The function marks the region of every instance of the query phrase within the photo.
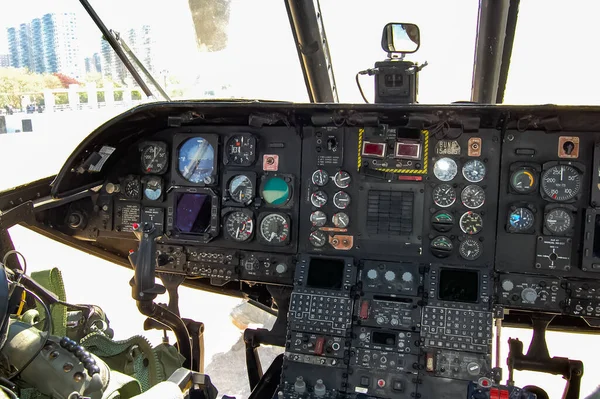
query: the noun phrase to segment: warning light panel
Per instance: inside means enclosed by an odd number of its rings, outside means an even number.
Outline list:
[[[364,141],[362,149],[362,156],[372,157],[383,158],[385,157],[386,149],[386,143],[377,143]]]
[[[418,160],[421,158],[421,145],[419,142],[411,141],[397,141],[395,149],[395,154],[394,154],[396,158]]]

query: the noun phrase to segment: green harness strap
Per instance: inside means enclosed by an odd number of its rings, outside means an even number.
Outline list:
[[[66,293],[61,271],[57,268],[53,268],[49,270],[31,272],[31,278],[43,287],[55,294],[61,301],[66,302]],[[53,324],[53,335],[62,337],[66,335],[67,329],[67,309],[64,305],[54,304],[49,307],[50,308]],[[35,304],[39,314],[45,314],[44,309],[40,304]]]

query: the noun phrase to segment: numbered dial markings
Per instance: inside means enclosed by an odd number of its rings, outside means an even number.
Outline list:
[[[525,194],[530,193],[534,191],[536,187],[536,180],[535,175],[533,170],[527,168],[523,168],[517,170],[512,173],[510,180],[510,184],[513,190],[521,194]]]
[[[333,201],[334,205],[339,209],[346,209],[350,204],[351,200],[350,195],[343,191],[338,191],[334,196]]]
[[[166,145],[158,143],[152,143],[144,146],[142,149],[141,159],[142,169],[144,173],[153,173],[158,174],[163,172],[167,169],[168,157]]]
[[[556,201],[568,201],[572,199],[580,192],[581,186],[581,176],[579,171],[573,167],[568,165],[556,165],[545,171],[542,176],[542,190],[545,195]]]
[[[326,204],[328,200],[328,196],[325,192],[321,191],[316,191],[311,194],[311,198],[310,198],[312,205],[318,208],[322,207]]]
[[[443,208],[449,207],[455,203],[457,197],[455,189],[451,185],[447,184],[440,184],[434,188],[433,193],[433,200],[436,205]]]
[[[310,216],[310,220],[313,226],[316,227],[321,227],[325,225],[327,221],[327,217],[325,213],[321,211],[313,211]]]
[[[559,235],[563,234],[571,229],[574,223],[574,219],[572,213],[566,209],[560,208],[555,208],[546,214],[544,222],[546,227],[551,233]]]
[[[226,216],[224,226],[225,224],[225,231],[229,238],[235,241],[239,242],[243,242],[248,240],[252,236],[254,229],[254,223],[253,219],[251,215],[245,212],[240,211],[236,211],[231,213]]]
[[[449,256],[453,250],[454,247],[452,241],[448,237],[444,236],[438,236],[431,240],[430,249],[433,254],[437,257],[444,258]]]
[[[439,159],[435,162],[434,169],[434,175],[441,181],[447,182],[452,180],[456,176],[458,169],[456,162],[450,158],[445,157]]]
[[[485,200],[485,194],[484,190],[480,186],[474,185],[467,185],[463,190],[461,194],[461,200],[464,206],[470,209],[475,209],[480,208],[484,204]]]
[[[349,186],[351,182],[351,178],[349,173],[345,171],[338,171],[334,177],[334,182],[336,186],[343,189],[349,187]]]
[[[478,160],[469,160],[463,167],[462,173],[465,179],[470,182],[473,183],[481,182],[484,178],[486,173],[486,169],[485,165],[482,161]]]
[[[481,215],[475,212],[469,211],[463,214],[460,219],[459,224],[462,231],[467,234],[472,235],[479,233],[483,227],[483,221]]]
[[[534,214],[529,208],[520,207],[510,212],[508,221],[509,225],[509,229],[514,232],[521,232],[526,231],[532,228],[534,224],[535,220]]]
[[[323,247],[327,242],[327,237],[325,233],[319,230],[315,230],[310,233],[309,238],[310,243],[315,247]]]
[[[479,241],[471,239],[467,239],[460,243],[459,249],[459,253],[462,258],[466,260],[474,260],[478,259],[481,255],[483,251],[482,245]]]
[[[226,148],[226,153],[228,161],[233,164],[236,165],[248,166],[254,163],[255,159],[256,144],[256,140],[253,136],[247,135],[237,135],[232,137],[227,141]]]
[[[282,244],[287,242],[289,237],[289,221],[284,215],[272,213],[263,218],[260,224],[260,235],[262,239],[272,244]]]
[[[333,224],[338,228],[347,228],[350,222],[350,218],[347,214],[343,212],[340,212],[333,215],[332,220]]]
[[[251,180],[245,175],[239,175],[230,180],[229,187],[228,187],[231,198],[235,201],[242,204],[248,204],[252,202],[254,195],[254,186]]]
[[[328,183],[329,179],[329,174],[324,170],[320,169],[313,172],[311,179],[313,184],[320,187],[324,186]]]

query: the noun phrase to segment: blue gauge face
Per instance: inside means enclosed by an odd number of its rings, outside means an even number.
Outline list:
[[[214,148],[207,140],[201,137],[196,137],[189,139],[182,144],[179,150],[178,163],[178,171],[185,179],[193,183],[205,183],[205,179],[210,178],[213,172],[214,164]]]
[[[262,190],[262,196],[268,204],[277,206],[284,205],[289,200],[290,196],[290,189],[288,185],[284,179],[280,177],[270,177],[265,183]]]

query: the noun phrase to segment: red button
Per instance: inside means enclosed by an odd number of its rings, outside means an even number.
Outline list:
[[[364,300],[361,304],[360,314],[359,317],[364,320],[367,319],[368,319],[369,307],[369,301]]]
[[[386,384],[385,381],[386,380],[380,379],[377,381],[377,385],[381,388],[385,387]]]
[[[322,355],[324,350],[325,337],[318,337],[316,341],[315,349],[314,351],[316,355]]]
[[[132,228],[133,226],[133,230],[138,230],[139,228],[139,224],[137,223],[133,223]]]
[[[500,390],[500,399],[509,399],[509,392],[506,390]]]

